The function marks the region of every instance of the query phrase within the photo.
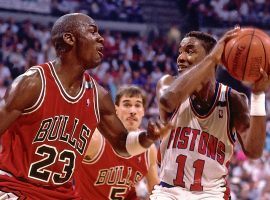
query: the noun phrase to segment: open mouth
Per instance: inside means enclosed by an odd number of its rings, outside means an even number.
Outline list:
[[[178,71],[181,72],[185,71],[188,67],[184,65],[178,65]]]
[[[97,48],[97,51],[101,58],[103,57],[103,46],[101,46]]]

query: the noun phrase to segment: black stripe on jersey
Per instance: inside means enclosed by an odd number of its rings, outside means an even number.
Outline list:
[[[79,101],[83,95],[85,91],[85,79],[83,82],[81,86],[81,88],[78,94],[74,97],[69,95],[65,90],[57,75],[52,63],[50,62],[48,63],[49,67],[49,68],[54,79],[60,91],[60,92],[64,99],[70,103],[75,103]]]

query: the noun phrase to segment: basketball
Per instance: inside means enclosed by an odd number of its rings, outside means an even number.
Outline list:
[[[253,83],[260,79],[261,75],[260,68],[263,68],[269,75],[269,67],[268,67],[270,52],[270,37],[266,33],[259,29],[255,28],[241,28],[239,35],[226,43],[222,58],[223,63],[227,69],[230,74],[235,78],[239,80],[244,82]]]

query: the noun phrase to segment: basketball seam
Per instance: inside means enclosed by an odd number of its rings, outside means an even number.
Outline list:
[[[237,43],[236,41],[230,49],[227,57],[226,63],[228,64],[229,58],[231,53],[233,49]],[[243,37],[239,37],[239,39],[237,40],[239,40],[247,36],[248,36],[253,34],[247,34],[245,35],[241,36]]]
[[[253,39],[255,31],[255,29],[253,29],[253,33],[250,35],[252,35],[250,41],[248,49],[248,53],[247,54],[245,63],[244,68],[244,72],[242,78],[243,81],[246,74],[246,66],[248,58],[250,53],[251,43]]]
[[[263,42],[261,38],[256,35],[253,35],[258,38],[261,43],[263,47],[264,53],[265,57],[264,55],[265,59],[265,63],[264,70],[265,72],[267,68],[267,63],[268,65],[267,61],[267,57],[266,53],[267,55],[266,49]],[[268,73],[268,72],[267,71],[267,73]]]

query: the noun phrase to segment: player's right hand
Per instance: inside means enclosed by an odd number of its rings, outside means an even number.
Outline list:
[[[147,139],[152,140],[153,142],[159,139],[161,139],[169,133],[172,127],[171,123],[165,123],[161,122],[159,119],[155,121],[149,121],[147,129]]]
[[[237,26],[235,28],[226,32],[217,42],[217,43],[209,55],[215,63],[215,64],[219,64],[221,61],[222,56],[226,42],[227,42],[232,39],[236,37],[237,37],[238,34],[240,30],[240,28],[241,27]]]

